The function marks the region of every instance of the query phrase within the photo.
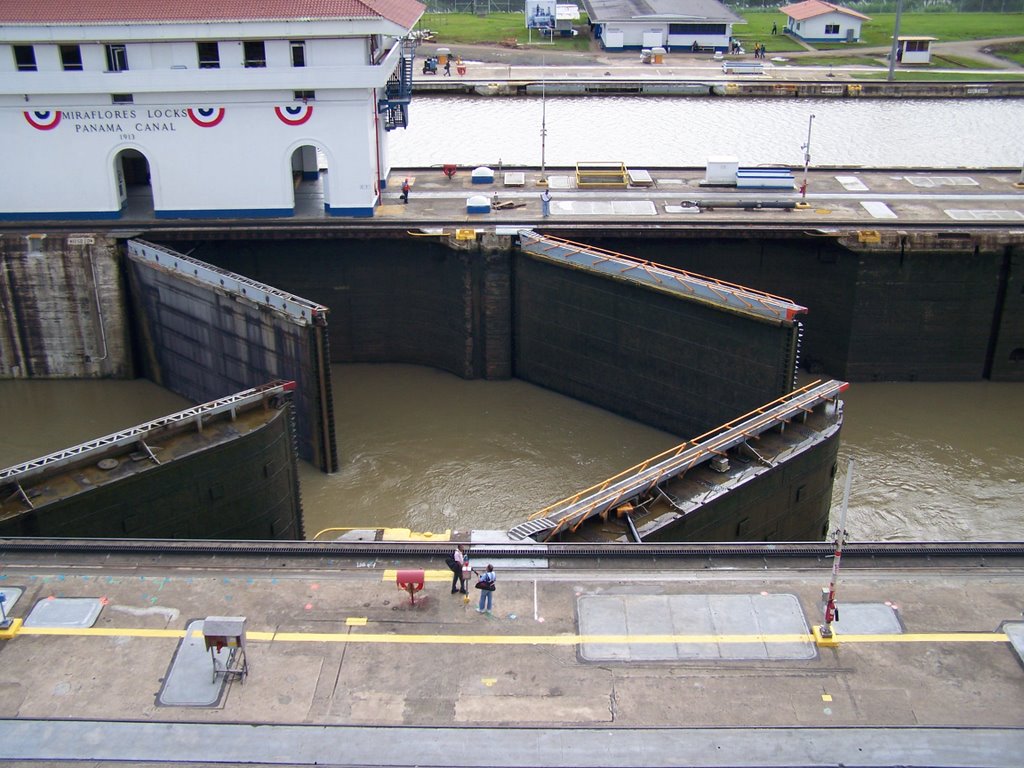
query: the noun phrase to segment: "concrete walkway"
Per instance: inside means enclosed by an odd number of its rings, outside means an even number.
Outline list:
[[[300,562],[246,554],[152,558],[113,553],[74,556],[73,565],[8,550],[0,567],[10,615],[26,624],[0,647],[0,759],[56,765],[73,760],[161,763],[382,766],[760,766],[881,765],[1007,766],[1024,750],[1024,672],[1019,645],[1024,567],[992,561],[981,567],[933,558],[909,568],[851,567],[843,574],[836,645],[819,645],[810,629],[822,621],[821,589],[828,582],[831,564],[758,560],[700,564],[669,560],[570,562],[550,558],[495,561],[498,584],[493,615],[476,613],[475,597],[449,594],[450,572],[421,556],[343,557]],[[213,672],[208,654],[181,654],[195,621],[205,616],[245,616],[249,675],[226,682],[213,703],[160,697],[181,663],[196,680]],[[48,622],[62,601],[84,601],[103,606],[82,621]],[[426,585],[413,602],[396,585],[397,572],[422,568]]]

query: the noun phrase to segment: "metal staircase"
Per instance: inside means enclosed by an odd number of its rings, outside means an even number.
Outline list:
[[[404,39],[400,42],[401,48],[400,62],[398,66],[385,85],[383,98],[378,100],[378,112],[383,115],[384,126],[387,131],[408,127],[408,106],[411,101],[416,43],[409,39]]]

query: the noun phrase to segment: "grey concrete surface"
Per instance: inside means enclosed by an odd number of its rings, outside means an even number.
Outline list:
[[[1024,665],[1002,626],[1021,623],[1024,567],[947,564],[911,569],[851,568],[842,572],[840,607],[879,606],[902,619],[900,642],[865,637],[844,645],[841,621],[837,647],[814,647],[808,628],[820,622],[821,592],[831,568],[784,567],[768,561],[722,568],[645,560],[607,564],[538,559],[499,567],[494,616],[481,616],[459,595],[450,595],[450,574],[442,563],[394,556],[379,560],[340,558],[315,566],[241,555],[179,562],[115,554],[60,562],[4,553],[0,562],[5,587],[25,590],[15,615],[49,597],[103,600],[94,627],[23,630],[0,644],[0,760],[56,765],[75,759],[132,763],[402,765],[1013,765],[1024,746]],[[228,683],[210,706],[174,705],[161,696],[191,624],[211,614],[247,617],[250,675]],[[426,568],[427,581],[414,606],[395,585],[394,568]],[[595,643],[627,652],[591,661],[584,652],[590,631],[602,632]],[[195,669],[208,676],[209,656],[198,654]],[[890,629],[869,615],[867,628]],[[591,602],[607,614],[588,617]]]
[[[137,764],[156,762],[345,766],[400,766],[488,768],[498,766],[563,768],[731,766],[793,767],[813,766],[1005,768],[1007,757],[1024,751],[1024,730],[933,728],[888,729],[854,728],[839,731],[810,728],[689,729],[680,728],[622,731],[611,729],[384,728],[301,725],[285,726],[216,725],[189,723],[109,723],[94,721],[0,721],[0,760],[74,761],[89,753],[95,760],[128,761]]]

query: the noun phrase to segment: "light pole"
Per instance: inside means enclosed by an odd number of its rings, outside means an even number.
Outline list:
[[[547,183],[546,174],[545,151],[546,151],[546,91],[545,68],[544,60],[542,57],[542,121],[540,134],[541,136],[541,172],[540,181],[543,185]]]
[[[824,614],[824,623],[817,628],[816,636],[820,645],[836,645],[831,625],[832,621],[839,621],[838,610],[835,598],[836,594],[842,549],[846,536],[845,524],[851,485],[854,463],[851,458],[848,463],[839,526],[835,533],[835,545],[833,565]]]
[[[902,0],[897,0],[896,13],[894,27],[893,38],[889,58],[889,66],[887,78],[888,83],[894,81],[894,74],[898,50],[898,41],[900,26],[902,7]]]
[[[804,202],[806,202],[806,195],[808,183],[808,173],[810,158],[811,132],[813,121],[816,115],[812,114],[809,116],[807,138],[806,142],[802,147],[804,150],[804,165],[803,180],[801,188],[801,196]]]

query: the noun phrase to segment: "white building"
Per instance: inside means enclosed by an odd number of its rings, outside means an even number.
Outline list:
[[[388,173],[387,131],[406,125],[413,67],[411,47],[398,41],[415,25],[425,7],[416,0],[181,0],[77,0],[60,4],[31,0],[1,0],[0,11],[0,165],[5,175],[0,190],[0,219],[118,219],[130,195],[149,196],[156,217],[292,216],[296,186],[302,178],[320,185],[328,214],[371,217]],[[327,172],[320,175],[317,151],[326,159]]]
[[[929,36],[900,36],[896,39],[898,43],[897,52],[897,61],[902,64],[910,65],[917,64],[930,65],[931,43],[937,41],[937,38]]]
[[[789,18],[783,31],[791,36],[809,42],[856,42],[860,39],[862,22],[871,20],[870,17],[848,8],[821,0],[804,0],[804,2],[783,6],[778,9]]]
[[[692,50],[695,43],[700,49],[728,51],[733,24],[743,23],[743,19],[716,0],[582,0],[595,36],[605,49],[611,50],[663,48],[669,49]]]

